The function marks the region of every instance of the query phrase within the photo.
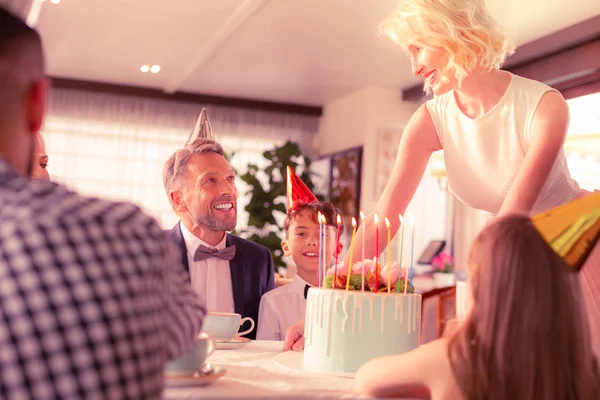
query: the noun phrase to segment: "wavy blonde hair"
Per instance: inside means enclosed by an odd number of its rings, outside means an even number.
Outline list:
[[[507,31],[493,19],[486,8],[484,0],[402,0],[395,11],[380,24],[380,32],[398,44],[405,50],[411,45],[444,50],[450,58],[444,73],[452,73],[460,83],[471,72],[480,71],[488,72],[494,69],[499,69],[508,56],[514,52],[515,46]]]

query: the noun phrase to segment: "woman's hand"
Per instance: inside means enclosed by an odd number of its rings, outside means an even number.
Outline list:
[[[403,131],[396,159],[392,173],[378,202],[372,213],[367,216],[357,231],[354,242],[352,261],[360,261],[363,255],[362,242],[363,235],[370,239],[365,242],[364,257],[370,260],[376,253],[374,240],[375,234],[374,214],[377,213],[380,219],[379,224],[380,229],[385,228],[384,217],[388,217],[391,223],[391,232],[392,236],[396,233],[400,226],[398,215],[404,213],[414,194],[422,178],[432,153],[442,148],[431,116],[424,103],[412,116]],[[379,249],[384,250],[388,242],[385,235],[379,234]],[[344,264],[347,268],[350,251],[345,255]]]

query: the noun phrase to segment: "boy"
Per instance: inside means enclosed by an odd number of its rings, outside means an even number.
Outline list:
[[[304,318],[306,306],[306,299],[309,287],[318,285],[319,255],[319,225],[317,216],[320,211],[327,219],[326,232],[326,249],[323,249],[326,266],[330,265],[336,254],[341,251],[341,243],[336,250],[336,217],[341,212],[328,202],[319,202],[292,170],[288,168],[288,211],[284,224],[285,238],[282,242],[282,248],[286,256],[291,257],[297,267],[297,273],[292,282],[269,292],[263,295],[260,304],[257,336],[257,340],[284,340],[287,329],[299,320]]]

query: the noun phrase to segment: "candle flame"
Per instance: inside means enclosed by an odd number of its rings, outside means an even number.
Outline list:
[[[341,225],[342,221],[341,216],[340,214],[337,214],[337,225]]]
[[[365,221],[364,220],[366,217],[364,213],[364,212],[361,211],[359,212],[361,221]]]
[[[327,222],[327,219],[325,215],[323,213],[322,216],[323,224],[325,225],[329,224]]]
[[[318,219],[318,223],[321,224],[322,224],[322,214],[319,210],[317,215]]]
[[[404,224],[404,219],[402,215],[403,214],[399,214],[399,219],[401,224]]]
[[[355,218],[356,217],[352,217],[352,227],[355,228],[356,228],[357,224],[357,222]]]
[[[375,224],[378,224],[379,220],[379,217],[377,213],[375,213],[374,216],[374,220]]]
[[[391,226],[391,224],[388,218],[386,216],[385,218],[385,223],[387,228],[389,229]]]

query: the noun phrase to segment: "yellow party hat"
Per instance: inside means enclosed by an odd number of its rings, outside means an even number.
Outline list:
[[[532,220],[536,228],[550,245],[565,261],[568,265],[578,270],[582,267],[585,261],[600,238],[600,191],[534,216]]]

